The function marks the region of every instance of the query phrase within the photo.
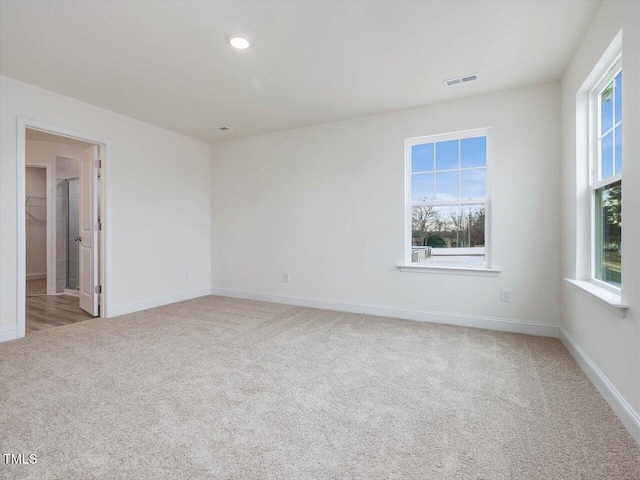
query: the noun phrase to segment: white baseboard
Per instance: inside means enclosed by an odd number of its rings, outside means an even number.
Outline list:
[[[149,309],[169,304],[192,299],[204,296],[210,295],[210,289],[207,288],[163,297],[158,297],[146,300],[127,303],[110,307],[108,313],[108,318],[110,318],[126,314]]]
[[[640,416],[629,404],[613,385],[605,375],[598,367],[588,356],[571,336],[564,329],[560,327],[560,339],[590,380],[598,390],[618,417],[634,439],[640,446]]]
[[[43,273],[36,273],[26,274],[26,278],[27,280],[46,279],[47,277],[47,273],[45,272]]]
[[[0,329],[0,343],[3,342],[16,339],[17,337],[17,328],[15,327],[10,327],[8,328]]]
[[[210,293],[214,295],[255,300],[299,306],[356,313],[418,321],[470,327],[557,338],[559,334],[559,327],[555,325],[498,318],[459,314],[423,311],[384,306],[365,304],[353,302],[333,301],[294,296],[269,294],[226,289],[212,288]]]
[[[57,293],[57,295],[61,295],[61,294],[79,297],[79,290],[68,289],[66,287],[62,293]]]

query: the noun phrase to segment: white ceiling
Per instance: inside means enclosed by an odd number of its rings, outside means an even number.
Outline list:
[[[0,71],[4,74],[141,120],[211,142],[416,106],[433,102],[559,79],[596,7],[596,0],[536,1],[346,1],[340,2],[312,1],[198,2],[148,1],[108,2],[26,1],[1,1],[0,12]],[[244,33],[252,38],[252,46],[243,52],[233,49],[224,40],[229,33]],[[442,80],[478,71],[479,81],[445,89]],[[224,133],[216,128],[229,125],[230,130]]]

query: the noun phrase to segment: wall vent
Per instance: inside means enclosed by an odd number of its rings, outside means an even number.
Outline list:
[[[449,79],[444,81],[445,86],[452,86],[477,80],[478,76],[478,74],[470,74],[465,76]]]

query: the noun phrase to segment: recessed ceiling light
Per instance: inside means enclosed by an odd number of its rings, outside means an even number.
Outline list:
[[[242,50],[248,48],[250,45],[250,40],[248,36],[235,34],[233,35],[228,35],[226,38],[227,42],[232,46],[237,49],[241,49]]]

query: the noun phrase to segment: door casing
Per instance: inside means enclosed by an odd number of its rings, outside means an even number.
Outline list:
[[[111,141],[91,134],[87,134],[23,117],[17,117],[17,156],[16,160],[17,172],[17,251],[16,260],[17,264],[16,273],[16,338],[21,338],[25,336],[26,285],[26,244],[25,203],[26,128],[37,130],[56,135],[75,139],[98,145],[102,164],[100,179],[99,198],[102,228],[99,233],[99,282],[102,289],[100,300],[100,318],[109,318],[110,300],[111,238],[110,220],[111,216],[110,201],[112,189],[111,180]]]

